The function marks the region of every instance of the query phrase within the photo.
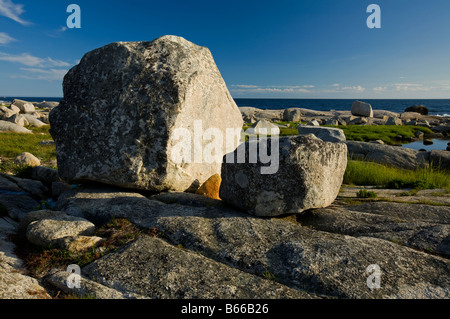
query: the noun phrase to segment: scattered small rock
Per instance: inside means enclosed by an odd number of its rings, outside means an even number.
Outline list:
[[[14,160],[15,164],[25,166],[32,166],[32,167],[36,166],[40,166],[41,164],[40,160],[32,154],[27,152],[26,152],[19,154]]]

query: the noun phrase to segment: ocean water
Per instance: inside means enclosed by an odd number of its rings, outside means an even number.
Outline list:
[[[356,100],[352,99],[252,99],[236,98],[235,101],[239,107],[248,106],[263,109],[283,109],[291,107],[296,107],[310,109],[320,111],[324,111],[337,110],[335,111],[351,110],[352,103]],[[359,100],[371,104],[374,110],[385,110],[399,113],[403,112],[408,107],[415,105],[425,105],[428,109],[430,115],[449,116],[450,118],[450,99],[362,99]]]
[[[342,110],[350,110],[354,99],[262,99],[234,98],[236,104],[241,107],[246,106],[254,107],[262,109],[283,109],[293,107],[305,108],[319,111]],[[404,112],[407,107],[414,105],[425,105],[429,110],[429,115],[450,116],[450,99],[362,99],[360,100],[371,104],[374,110],[386,110],[398,113]],[[60,101],[62,97],[4,97],[0,96],[0,103],[10,103],[16,98],[32,102],[53,101]]]

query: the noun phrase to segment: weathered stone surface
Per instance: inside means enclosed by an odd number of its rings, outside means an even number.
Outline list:
[[[80,282],[80,288],[77,287],[69,288],[67,284],[67,281],[70,276],[73,276],[73,274],[65,271],[58,271],[49,275],[45,278],[46,282],[54,286],[65,293],[70,294],[75,294],[82,298],[88,297],[98,299],[140,299],[144,298],[135,294],[126,293],[122,293],[114,289],[105,286],[92,280],[90,280],[81,275],[78,277]]]
[[[48,218],[58,217],[62,215],[64,215],[65,214],[59,211],[45,210],[40,210],[38,211],[32,211],[28,213],[21,219],[18,227],[18,231],[21,233],[25,233],[29,225],[33,222]]]
[[[36,127],[41,127],[47,125],[47,124],[42,121],[35,116],[30,114],[23,114],[23,118],[24,116],[27,121],[28,121],[29,125]]]
[[[0,202],[7,210],[10,217],[15,220],[21,220],[26,214],[39,208],[40,204],[35,200],[27,193],[22,191],[23,192],[6,192],[0,191]]]
[[[178,204],[187,206],[200,207],[212,207],[223,208],[227,204],[220,200],[214,199],[200,195],[191,193],[181,192],[165,192],[150,197],[150,199],[162,202],[166,204]]]
[[[429,153],[416,151],[411,149],[387,145],[383,145],[371,143],[354,141],[347,141],[348,153],[351,158],[360,158],[364,160],[386,165],[388,165],[400,168],[413,169],[420,167],[429,165]]]
[[[372,108],[370,104],[359,101],[354,101],[352,105],[351,112],[352,114],[356,116],[373,117],[373,112]]]
[[[0,299],[50,299],[50,297],[45,290],[36,279],[23,274],[23,262],[15,255],[15,245],[9,240],[9,236],[16,233],[17,224],[8,218],[0,217]]]
[[[242,117],[224,82],[209,50],[179,37],[164,36],[151,42],[120,42],[111,44],[87,53],[78,65],[70,70],[64,80],[64,98],[59,105],[50,112],[51,133],[56,144],[59,174],[65,181],[94,181],[128,188],[150,190],[186,190],[194,183],[202,183],[213,174],[220,172],[221,163],[208,163],[204,161],[186,160],[182,163],[173,160],[176,149],[181,143],[190,147],[190,155],[194,153],[193,140],[210,128],[218,129],[223,136],[222,145],[223,150],[217,155],[226,154],[225,143],[226,129],[242,130]],[[202,148],[211,142],[205,138],[201,144]],[[182,136],[176,134],[178,128],[184,129]]]
[[[59,175],[57,170],[52,168],[41,166],[37,166],[32,168],[31,174],[31,178],[35,180],[38,180],[47,185],[51,185],[53,182],[57,182],[60,181]]]
[[[380,238],[388,240],[398,244],[425,251],[436,253],[450,257],[450,219],[443,220],[444,223],[426,222],[412,218],[405,213],[402,217],[406,218],[400,220],[398,216],[394,217],[384,215],[380,213],[376,214],[357,211],[357,208],[349,209],[332,207],[334,208],[317,209],[298,216],[297,220],[301,225],[324,231],[358,237],[363,236]],[[422,208],[424,215],[427,215],[429,206]],[[447,216],[450,212],[450,208],[444,207],[447,211]],[[433,214],[427,219],[433,219]]]
[[[10,122],[18,125],[24,127],[29,125],[29,123],[25,117],[21,114],[15,114],[13,115],[7,119],[6,120]]]
[[[72,186],[69,184],[62,182],[53,182],[51,188],[52,196],[53,200],[57,200],[61,194],[72,189]]]
[[[56,246],[69,252],[74,253],[80,253],[92,248],[103,240],[103,238],[96,236],[68,236],[59,239],[55,241]]]
[[[336,128],[323,127],[319,127],[305,126],[299,125],[297,128],[300,136],[301,135],[305,135],[312,134],[324,141],[327,142],[345,142],[346,140],[345,134],[344,134],[343,130]]]
[[[47,197],[48,188],[39,181],[35,180],[19,178],[14,176],[10,176],[9,178],[16,183],[17,183],[18,188],[19,187],[24,191],[29,193],[30,194],[40,198],[43,199]]]
[[[296,122],[300,122],[301,120],[301,116],[302,114],[300,109],[298,108],[287,108],[289,109],[285,109],[283,113],[283,121]]]
[[[314,297],[311,295],[236,269],[205,257],[194,252],[172,246],[159,239],[145,236],[140,238],[125,249],[120,252],[106,256],[84,268],[83,271],[108,286],[121,288],[134,293],[159,299],[248,299],[271,298],[276,299],[285,298],[296,299]]]
[[[3,120],[8,120],[16,114],[16,112],[15,112],[9,108],[8,108],[4,106],[0,105],[0,119]]]
[[[95,230],[95,225],[85,219],[64,214],[62,214],[55,216],[46,218],[36,221],[31,222],[27,227],[26,236],[29,241],[34,244],[42,247],[46,247],[56,243],[59,239],[70,236],[74,237],[83,235],[84,236],[90,236],[94,234]]]
[[[445,206],[417,205],[418,204],[411,205],[403,203],[375,202],[370,202],[359,205],[352,205],[347,207],[348,210],[352,210],[371,214],[375,214],[408,221],[418,221],[430,223],[445,224],[449,224],[450,218],[450,208]]]
[[[30,134],[33,132],[19,125],[6,121],[0,120],[0,132],[10,132],[19,133]]]
[[[20,154],[14,159],[14,162],[19,165],[34,166],[40,166],[41,164],[40,160],[32,154],[27,152],[25,152]]]
[[[321,295],[348,298],[397,298],[401,296],[435,298],[448,298],[450,286],[450,260],[420,252],[382,239],[370,237],[355,237],[310,229],[284,219],[262,219],[224,208],[183,206],[178,204],[165,204],[147,199],[141,195],[103,189],[87,188],[77,192],[67,193],[63,195],[59,202],[61,208],[70,212],[105,222],[113,217],[125,217],[134,223],[145,228],[155,228],[164,234],[164,238],[174,245],[179,245],[191,251],[201,253],[206,257],[248,273],[258,275],[267,272],[273,274],[277,282],[292,288]],[[140,283],[129,280],[135,269],[143,276],[150,276],[150,272],[128,258],[133,271],[121,271],[126,268],[117,259],[125,260],[127,256],[135,256],[135,261],[140,260],[140,253],[145,254],[153,247],[153,240],[148,243],[135,246],[123,255],[118,254],[99,261],[93,268],[97,270],[102,283],[114,288],[136,291],[153,291],[148,287],[157,287],[157,283],[146,280]],[[381,277],[382,289],[368,289],[366,268],[372,264],[379,264],[382,270]],[[155,289],[154,293],[167,294],[167,288]],[[117,265],[118,269],[111,268],[109,273],[107,265]],[[409,212],[404,208],[400,208],[405,215]],[[205,271],[205,267],[199,267],[198,271]],[[169,279],[162,275],[164,283]],[[160,275],[151,278],[160,279]]]
[[[219,194],[220,186],[222,180],[220,174],[216,174],[212,176],[200,186],[200,188],[196,191],[196,195],[197,194],[208,197],[214,199],[220,200]]]
[[[278,170],[273,166],[266,174],[267,164],[262,163],[260,157],[257,164],[250,163],[249,152],[246,151],[245,163],[224,163],[222,167],[222,182],[219,195],[221,199],[251,214],[259,216],[275,216],[290,213],[298,213],[311,208],[325,207],[331,204],[338,194],[346,167],[347,161],[347,150],[345,144],[324,142],[316,137],[310,135],[306,136],[283,137],[278,140],[279,146],[272,146],[273,139],[263,139],[259,141],[251,141],[241,145],[247,150],[256,148],[251,143],[259,143],[260,149],[268,149],[266,154],[279,154],[277,159],[273,158],[272,165],[276,162]],[[240,150],[234,152],[236,156]]]
[[[0,175],[0,189],[1,191],[18,192],[22,192],[22,189],[18,186],[10,176],[6,175],[4,176]]]

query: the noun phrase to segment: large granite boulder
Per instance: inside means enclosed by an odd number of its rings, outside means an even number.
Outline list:
[[[240,131],[243,124],[242,117],[224,82],[209,50],[176,36],[164,36],[150,42],[120,42],[107,45],[86,54],[78,65],[71,69],[64,78],[64,99],[50,113],[51,132],[56,144],[59,174],[65,181],[94,181],[128,188],[150,190],[186,190],[202,183],[211,176],[220,172],[222,155],[226,153],[225,138],[227,129]],[[210,150],[218,160],[211,163],[200,156],[198,150]],[[229,139],[228,150],[233,149],[238,145]],[[213,149],[207,147],[213,143]]]
[[[240,146],[234,153],[238,159],[234,164],[229,159],[222,165],[222,182],[219,195],[222,200],[236,207],[253,215],[262,216],[274,216],[286,214],[299,213],[307,209],[325,207],[331,204],[337,196],[342,182],[347,163],[347,149],[344,143],[332,143],[323,141],[312,135],[307,136],[297,136],[252,140]],[[259,144],[259,155],[257,161],[252,160],[255,156],[249,153],[256,149],[255,143]],[[245,151],[245,162],[239,159],[243,147],[250,152]],[[270,153],[270,162],[265,156]]]

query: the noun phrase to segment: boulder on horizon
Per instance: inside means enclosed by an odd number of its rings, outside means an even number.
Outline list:
[[[354,101],[352,105],[351,111],[352,115],[359,116],[369,117],[373,117],[373,112],[372,107],[370,104],[359,101]]]
[[[413,112],[420,113],[422,115],[428,115],[429,111],[427,107],[423,105],[413,105],[413,106],[406,108],[404,112]]]

